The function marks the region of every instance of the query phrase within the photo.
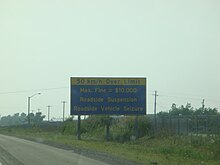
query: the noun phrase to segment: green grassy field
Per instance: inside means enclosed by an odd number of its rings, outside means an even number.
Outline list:
[[[78,141],[75,135],[69,135],[61,134],[60,131],[48,131],[42,130],[38,128],[26,128],[15,127],[9,128],[0,129],[0,133],[29,139],[40,142],[52,142],[57,144],[76,147],[94,151],[104,152],[115,156],[134,161],[145,164],[151,164],[154,162],[164,165],[192,165],[199,164],[216,165],[220,165],[220,140],[219,136],[206,137],[194,136],[180,136],[152,137],[146,136],[137,140],[122,143],[116,142],[107,142],[102,138],[96,138],[97,134],[89,136],[89,134],[82,134],[82,140]]]

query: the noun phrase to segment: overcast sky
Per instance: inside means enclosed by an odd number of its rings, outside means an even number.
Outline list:
[[[47,114],[47,105],[51,105],[51,116],[57,118],[62,117],[62,101],[70,102],[69,96],[70,76],[140,76],[147,77],[148,83],[148,114],[153,112],[153,91],[158,90],[158,111],[168,111],[172,104],[176,102],[177,106],[184,105],[189,101],[195,109],[201,106],[202,99],[205,99],[205,106],[220,108],[220,0],[214,0],[98,0],[39,0],[35,1],[25,0],[0,0],[0,108],[1,116],[18,112],[27,112],[27,97],[39,92],[43,93],[31,99],[31,109],[35,111],[40,108],[42,113]],[[69,116],[69,105],[67,105],[66,116]]]

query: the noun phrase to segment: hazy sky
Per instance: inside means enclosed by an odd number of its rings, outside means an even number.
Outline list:
[[[51,116],[58,118],[62,116],[62,100],[69,101],[70,76],[143,76],[148,78],[148,113],[153,113],[153,91],[158,90],[158,111],[167,111],[173,102],[179,106],[190,102],[195,109],[201,106],[202,99],[205,99],[205,106],[220,108],[220,0],[214,0],[98,0],[39,0],[35,1],[27,0],[0,0],[0,108],[0,115],[14,114],[16,112],[27,112],[27,97],[37,92],[42,92],[41,96],[36,96],[31,99],[31,109],[36,111],[39,107],[44,114],[46,114],[48,105],[52,105]],[[69,115],[69,106],[65,116]]]

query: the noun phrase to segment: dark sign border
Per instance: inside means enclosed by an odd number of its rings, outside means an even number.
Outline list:
[[[70,102],[71,102],[70,106],[71,115],[146,115],[147,110],[146,107],[146,103],[147,97],[146,93],[147,87],[147,81],[146,77],[71,77],[70,80]],[[102,105],[100,102],[100,104],[90,103],[90,104],[94,106],[91,106],[91,110],[81,111],[74,111],[74,106],[78,102],[74,100],[78,99],[79,101],[79,97],[85,95],[81,94],[81,96],[79,90],[78,88],[82,88],[89,89],[87,88],[94,90],[94,88],[101,88],[99,87],[103,87],[107,90],[116,90],[116,88],[127,88],[127,87],[131,88],[133,87],[141,90],[137,91],[140,92],[136,95],[127,94],[129,93],[123,94],[110,94],[108,95],[115,96],[115,98],[127,98],[131,99],[137,97],[138,94],[142,97],[138,96],[138,99],[141,99],[141,102],[140,101],[133,105],[134,107],[138,105],[138,103],[140,103],[140,107],[144,109],[140,111],[133,110],[135,111],[125,111],[121,110],[117,111],[117,109],[112,111],[101,111],[100,108],[96,111],[92,110],[92,107],[96,107]],[[145,82],[144,85],[138,85],[132,84],[126,85],[122,83],[123,84],[113,84],[115,85],[109,84],[100,84],[102,85],[90,84],[88,85],[87,83],[83,84],[79,83],[78,85],[74,85],[71,83],[77,79],[83,80],[90,80],[88,79],[97,80],[120,80],[140,80]],[[123,103],[114,103],[109,105],[108,106],[106,102],[103,103],[104,106],[115,107],[118,105],[121,107],[123,106]],[[86,94],[87,95],[91,97],[97,97],[99,96],[106,99],[107,96],[104,97],[99,94],[97,94],[93,92]],[[121,97],[122,95],[126,97]],[[87,107],[88,105],[89,103],[87,103]],[[125,103],[125,105],[129,105],[127,104]],[[73,96],[76,95],[78,96]]]

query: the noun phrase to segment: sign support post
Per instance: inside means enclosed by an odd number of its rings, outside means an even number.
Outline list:
[[[135,116],[134,130],[135,138],[136,139],[138,139],[139,134],[138,121],[138,116]]]
[[[106,141],[109,141],[110,139],[110,128],[111,120],[110,116],[107,116],[106,119]]]
[[[78,115],[78,119],[77,130],[77,136],[78,140],[81,140],[81,133],[80,129],[81,125],[81,117],[82,116]]]
[[[107,123],[106,128],[106,141],[109,141],[110,139],[110,123]]]

